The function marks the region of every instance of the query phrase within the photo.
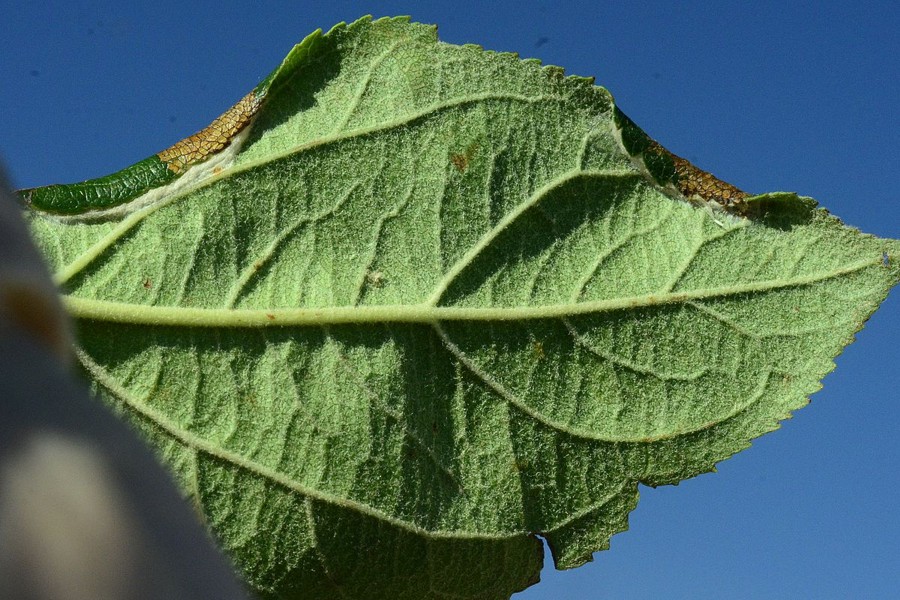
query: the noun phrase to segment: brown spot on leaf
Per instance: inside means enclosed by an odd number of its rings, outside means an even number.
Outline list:
[[[451,154],[451,162],[456,168],[461,173],[465,171],[468,165],[468,158],[463,154]]]
[[[452,154],[450,158],[452,163],[460,173],[465,172],[479,147],[478,142],[473,142],[466,148],[465,152]]]

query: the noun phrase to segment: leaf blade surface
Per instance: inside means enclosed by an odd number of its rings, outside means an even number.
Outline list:
[[[637,484],[665,485],[709,470],[807,402],[836,357],[899,278],[897,242],[859,234],[801,197],[779,193],[751,198],[752,218],[700,207],[678,198],[621,146],[612,96],[589,81],[509,55],[437,43],[433,29],[396,20],[362,21],[308,37],[286,60],[233,163],[207,180],[111,222],[30,219],[37,238],[67,289],[67,307],[79,321],[80,359],[100,391],[154,441],[255,588],[275,595],[500,598],[535,581],[542,561],[538,534],[547,538],[558,567],[577,567],[624,527],[637,499]]]

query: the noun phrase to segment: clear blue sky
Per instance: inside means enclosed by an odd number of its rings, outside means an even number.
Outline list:
[[[595,75],[634,120],[670,149],[750,192],[790,190],[814,197],[849,224],[882,236],[899,237],[900,115],[900,11],[893,2],[622,3],[623,9],[602,1],[582,4],[546,1],[454,2],[57,2],[21,4],[3,0],[0,23],[3,44],[0,74],[0,155],[16,187],[80,180],[112,172],[163,148],[203,127],[251,88],[309,31],[366,15],[410,14],[418,21],[438,23],[444,42],[471,42],[564,66],[570,74]],[[581,569],[558,574],[548,562],[542,583],[517,596],[515,600],[613,598],[894,598],[900,588],[900,411],[896,410],[900,380],[900,294],[895,292],[838,362],[823,391],[780,430],[756,441],[752,448],[721,464],[718,473],[701,476],[675,487],[644,490],[629,531],[612,538],[612,549]]]

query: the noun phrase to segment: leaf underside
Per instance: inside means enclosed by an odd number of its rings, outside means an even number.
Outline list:
[[[841,351],[898,280],[900,243],[862,234],[792,193],[754,198],[766,210],[751,220],[686,202],[657,186],[619,145],[610,94],[589,80],[510,55],[436,42],[436,29],[399,19],[363,20],[310,36],[291,53],[233,164],[201,184],[111,221],[61,221],[30,214],[32,230],[62,283],[78,327],[80,360],[99,392],[152,440],[248,580],[263,596],[321,598],[504,598],[538,580],[544,537],[559,568],[579,566],[626,526],[640,484],[671,484],[707,471],[807,403]]]

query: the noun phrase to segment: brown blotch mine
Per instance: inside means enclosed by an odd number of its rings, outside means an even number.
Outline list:
[[[178,142],[171,147],[157,154],[158,158],[165,163],[170,171],[177,174],[181,173],[189,166],[202,161],[226,147],[241,130],[248,125],[262,103],[262,98],[251,92],[202,130]]]
[[[670,153],[673,161],[678,179],[677,185],[681,193],[687,198],[699,197],[707,201],[714,201],[724,206],[735,207],[750,195],[729,183],[719,179],[710,173],[698,168],[687,160]]]
[[[743,215],[746,211],[747,206],[744,200],[752,195],[730,184],[699,168],[686,159],[676,155],[651,138],[649,147],[644,151],[644,155],[653,154],[667,156],[674,164],[676,186],[683,197],[690,200],[714,201],[730,212]]]

